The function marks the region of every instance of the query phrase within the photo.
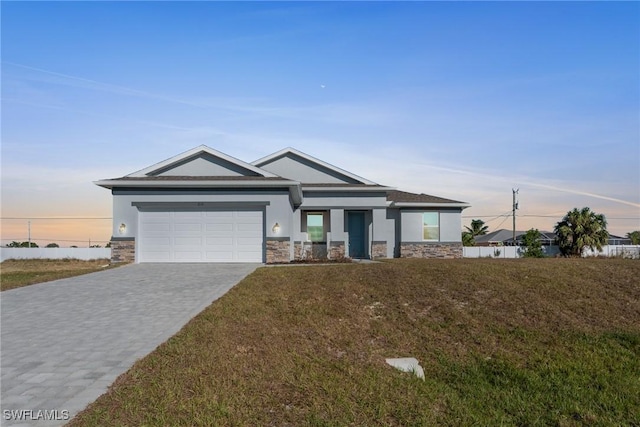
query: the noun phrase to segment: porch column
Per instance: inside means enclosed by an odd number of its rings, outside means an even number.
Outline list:
[[[330,209],[330,238],[329,247],[327,248],[328,258],[331,259],[343,258],[346,254],[346,242],[345,244],[346,234],[344,230],[344,224],[345,220],[344,209]]]
[[[291,236],[293,244],[290,247],[290,251],[291,259],[296,259],[300,258],[302,250],[301,220],[302,220],[301,210],[298,208],[293,211],[293,219]]]
[[[373,225],[371,245],[371,249],[370,253],[372,259],[379,258],[388,258],[388,248],[390,245],[389,240],[390,236],[389,229],[389,221],[387,221],[387,212],[386,208],[376,208],[372,210],[372,221]]]

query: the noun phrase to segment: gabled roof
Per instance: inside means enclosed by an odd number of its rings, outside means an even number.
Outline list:
[[[425,194],[419,194],[401,191],[398,190],[388,191],[387,200],[390,204],[390,206],[401,207],[460,207],[465,208],[470,206],[468,203],[444,198]]]
[[[339,176],[343,176],[349,181],[356,184],[377,185],[376,183],[359,176],[321,160],[293,148],[289,147],[252,162],[252,165],[261,168],[282,158],[287,157],[296,159],[296,157],[308,163],[315,165],[321,169],[331,172]]]
[[[293,148],[287,148],[255,161],[250,164],[218,151],[205,145],[201,145],[153,165],[119,178],[94,181],[96,185],[109,189],[120,188],[288,188],[294,204],[299,205],[303,200],[303,192],[321,192],[325,191],[344,193],[377,192],[387,195],[387,206],[392,207],[409,207],[424,208],[432,207],[465,208],[471,206],[466,203],[434,196],[397,191],[395,188],[383,186],[316,158]],[[269,167],[271,171],[262,168]]]
[[[154,176],[164,171],[168,171],[172,168],[206,155],[216,158],[236,167],[240,170],[246,171],[246,175],[269,177],[278,177],[276,175],[216,150],[205,145],[199,146],[158,163],[125,176],[128,177],[145,177]]]
[[[302,193],[299,183],[286,179],[213,149],[204,145],[197,147],[138,171],[119,178],[96,181],[96,185],[110,189],[115,187],[162,188],[190,188],[197,187],[201,188],[220,187],[236,188],[257,187],[288,187],[295,203],[302,203]],[[183,166],[198,160],[202,163],[197,170],[207,169],[207,161],[213,160],[212,169],[218,171],[222,170],[226,173],[212,176],[203,174],[182,175],[175,172],[171,174],[172,169],[182,171]],[[228,175],[224,168],[228,168]]]

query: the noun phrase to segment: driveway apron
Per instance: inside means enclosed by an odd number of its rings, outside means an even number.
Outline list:
[[[0,349],[2,426],[61,426],[106,391],[116,378],[130,368],[136,360],[146,355],[177,332],[192,318],[257,268],[260,264],[135,264],[72,278],[5,291],[0,294],[1,345]]]

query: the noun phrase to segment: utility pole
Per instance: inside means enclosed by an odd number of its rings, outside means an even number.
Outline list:
[[[28,247],[31,248],[31,222],[29,219],[28,224]]]
[[[512,189],[513,197],[512,215],[513,217],[513,234],[512,239],[514,247],[516,244],[516,211],[518,208],[518,204],[517,197],[516,197],[519,191],[519,189]]]

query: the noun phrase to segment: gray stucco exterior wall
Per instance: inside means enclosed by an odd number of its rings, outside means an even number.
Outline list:
[[[140,203],[167,203],[166,208],[170,211],[172,203],[176,209],[180,209],[180,204],[189,203],[217,204],[222,207],[233,209],[234,204],[247,208],[253,203],[258,207],[264,206],[265,212],[265,237],[290,237],[292,232],[292,208],[287,190],[269,190],[265,191],[253,190],[236,190],[232,192],[216,190],[187,190],[183,189],[169,190],[113,189],[113,223],[112,236],[121,238],[138,236],[138,217],[139,209],[133,204]],[[281,228],[276,235],[272,229],[276,222]],[[119,231],[120,224],[126,224],[125,234]],[[213,204],[207,207],[212,208]]]

